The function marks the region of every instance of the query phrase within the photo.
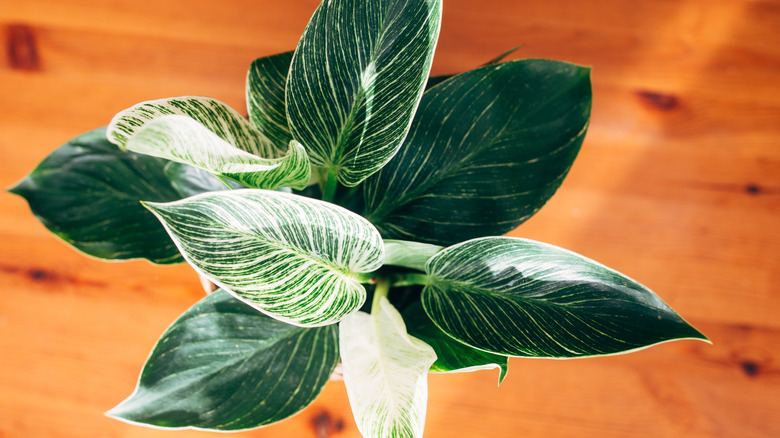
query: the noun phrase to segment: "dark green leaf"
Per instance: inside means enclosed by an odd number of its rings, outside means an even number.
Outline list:
[[[275,55],[256,59],[250,66],[247,79],[247,102],[249,119],[252,124],[266,135],[280,150],[284,150],[293,138],[287,121],[285,101],[285,88],[287,76],[294,52],[291,51]]]
[[[589,121],[591,94],[589,69],[565,63],[545,60],[524,60],[492,65],[455,76],[426,92],[404,145],[396,156],[379,172],[366,181],[364,192],[367,218],[377,225],[384,237],[412,240],[444,245],[475,237],[505,234],[536,213],[559,187],[579,151]]]
[[[174,263],[183,261],[177,249],[155,217],[140,204],[140,200],[166,202],[180,199],[190,194],[178,192],[177,186],[187,181],[170,181],[164,171],[167,160],[121,151],[106,139],[106,128],[100,128],[75,138],[56,150],[37,166],[33,172],[9,191],[25,198],[36,216],[49,230],[77,249],[91,256],[106,259],[125,259],[144,258],[156,263]]]
[[[327,382],[339,359],[337,325],[318,328],[304,328],[288,325],[260,313],[223,291],[217,291],[204,298],[180,317],[162,336],[145,365],[135,392],[107,414],[127,421],[169,428],[192,428],[231,431],[258,427],[279,421],[300,411],[314,400]]]
[[[227,188],[225,184],[213,175],[206,171],[190,165],[171,161],[164,166],[164,174],[168,178],[175,189],[186,197],[206,192],[224,190]],[[244,187],[238,183],[227,181],[232,189]]]
[[[499,384],[504,380],[508,372],[508,357],[498,355],[475,349],[452,338],[434,324],[424,311],[420,302],[416,302],[404,310],[403,316],[409,334],[425,342],[433,348],[437,356],[436,362],[431,367],[430,372],[462,372],[496,368],[500,368],[499,379]]]
[[[422,294],[422,302],[426,312],[436,324],[449,335],[476,348],[502,355],[565,358],[612,354],[634,350],[662,342],[685,338],[706,340],[705,336],[688,324],[649,289],[619,273],[584,257],[563,249],[529,240],[506,237],[493,237],[471,240],[445,249],[433,256],[428,263],[429,282]]]
[[[293,136],[305,146],[314,164],[335,169],[342,185],[354,186],[383,166],[396,153],[408,131],[410,122],[418,105],[428,75],[439,30],[441,14],[441,0],[332,0],[321,3],[308,25],[294,54],[286,89],[287,115]]]

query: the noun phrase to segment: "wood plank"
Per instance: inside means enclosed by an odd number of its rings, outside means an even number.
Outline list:
[[[495,371],[431,376],[426,437],[767,437],[780,436],[780,355],[776,347],[780,341],[780,111],[780,0],[598,0],[585,3],[575,0],[445,0],[444,21],[433,73],[451,73],[469,69],[516,45],[525,45],[513,57],[546,57],[593,66],[594,104],[591,126],[583,149],[563,187],[540,213],[512,233],[570,248],[642,281],[712,339],[713,345],[694,342],[669,343],[629,355],[575,361],[511,360],[509,379],[497,389]],[[12,186],[57,146],[80,133],[106,124],[114,113],[142,100],[187,94],[215,96],[243,112],[245,71],[253,58],[292,49],[318,0],[258,1],[168,0],[164,1],[6,0],[0,8],[0,36],[5,44],[0,63],[0,186]],[[53,237],[37,222],[21,199],[4,194],[0,196],[0,279],[6,286],[0,306],[0,437],[115,437],[212,436],[196,431],[170,432],[123,424],[102,415],[131,392],[142,364],[158,336],[182,312],[202,296],[197,278],[187,266],[157,267],[144,262],[106,263],[83,257]],[[289,421],[236,436],[359,437],[342,383],[333,381],[311,407]]]

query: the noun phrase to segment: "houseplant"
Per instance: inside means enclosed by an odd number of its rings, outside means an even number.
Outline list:
[[[214,99],[186,97],[141,103],[115,116],[108,128],[86,133],[57,150],[12,191],[25,197],[38,217],[57,235],[89,255],[111,259],[145,258],[161,265],[185,260],[220,289],[193,306],[165,332],[146,363],[136,391],[109,414],[128,421],[164,427],[239,430],[274,423],[299,411],[317,396],[339,361],[359,429],[366,436],[420,436],[424,425],[427,372],[500,368],[500,380],[507,375],[507,356],[568,358],[619,353],[674,339],[702,337],[649,290],[614,271],[565,250],[529,240],[500,237],[535,213],[559,187],[578,151],[587,129],[591,99],[588,68],[544,60],[496,62],[453,77],[427,79],[439,27],[440,0],[325,1],[314,15],[295,52],[257,59],[250,68],[247,89],[249,120]]]

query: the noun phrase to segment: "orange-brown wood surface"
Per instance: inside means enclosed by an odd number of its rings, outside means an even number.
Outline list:
[[[615,268],[644,283],[713,340],[713,345],[692,341],[671,342],[629,355],[567,361],[511,359],[509,378],[497,389],[495,371],[431,376],[426,437],[779,437],[780,433],[780,39],[780,1],[765,0],[444,0],[444,20],[433,73],[450,73],[472,68],[513,46],[525,45],[514,57],[546,57],[593,66],[593,122],[579,158],[559,192],[540,213],[511,234],[563,246]],[[181,95],[208,95],[243,110],[245,71],[253,58],[293,49],[318,0],[111,0],[0,0],[0,187],[14,185],[56,147],[80,133],[107,124],[113,114],[139,101]],[[132,392],[140,368],[159,335],[179,315],[203,295],[197,278],[187,266],[161,267],[144,262],[106,263],[82,256],[49,234],[19,197],[0,195],[0,437],[207,437],[207,432],[154,430],[122,423],[102,414]],[[331,382],[313,405],[293,418],[273,426],[237,434],[249,437],[359,437],[342,382]]]

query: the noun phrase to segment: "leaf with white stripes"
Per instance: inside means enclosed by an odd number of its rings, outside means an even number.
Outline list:
[[[223,291],[217,291],[202,299],[173,323],[161,337],[143,368],[137,388],[130,397],[107,414],[129,422],[168,428],[186,428],[232,431],[259,427],[282,420],[295,414],[310,404],[319,394],[329,379],[339,359],[337,326],[302,328],[283,323],[260,313]]]
[[[231,179],[250,187],[266,189],[274,189],[280,187],[290,187],[302,190],[309,183],[311,168],[305,149],[297,142],[291,139],[288,154],[280,158],[262,158],[232,146],[198,122],[186,116],[178,115],[166,115],[147,122],[131,136],[125,145],[127,150],[195,166],[211,173],[218,177]]]
[[[251,65],[247,77],[247,104],[249,119],[251,123],[265,134],[277,147],[282,148],[288,144],[292,138],[286,115],[285,90],[287,76],[293,56],[293,51],[255,59]]]
[[[252,126],[243,116],[227,105],[215,99],[204,97],[184,96],[143,102],[135,105],[115,115],[108,127],[108,139],[123,149],[131,137],[148,122],[162,116],[171,115],[181,115],[186,116],[198,122],[225,141],[239,149],[257,156],[265,158],[276,158],[285,154],[284,144],[278,148],[260,131]]]
[[[507,237],[491,237],[471,240],[444,249],[429,260],[427,268],[429,281],[422,294],[422,303],[427,314],[447,334],[473,347],[497,354],[515,356],[566,358],[613,354],[635,350],[659,343],[679,339],[707,339],[691,326],[650,290],[630,278],[585,257],[554,246],[529,240]]]
[[[307,26],[294,54],[286,88],[287,113],[290,127],[295,138],[306,146],[313,163],[338,171],[338,181],[347,186],[354,186],[379,169],[395,155],[407,133],[426,83],[440,27],[441,13],[441,0],[326,0],[321,3]]]
[[[385,238],[413,240],[441,245],[450,245],[470,238],[505,234],[535,214],[557,190],[577,155],[588,125],[591,103],[590,69],[566,63],[546,60],[522,60],[483,67],[450,78],[425,93],[408,136],[401,150],[382,170],[366,180],[364,191],[366,217],[379,228]]]
[[[422,307],[421,302],[417,301],[403,310],[403,317],[409,334],[425,342],[433,348],[437,356],[436,362],[432,365],[430,371],[443,373],[458,372],[468,372],[480,370],[499,369],[498,384],[500,385],[506,377],[508,372],[508,357],[479,350],[458,341],[449,336],[435,325],[427,315]]]
[[[145,204],[161,221],[187,261],[201,274],[257,309],[277,319],[300,326],[317,326],[331,324],[360,308],[365,301],[366,293],[356,274],[372,272],[381,266],[384,258],[383,243],[376,229],[363,218],[347,210],[329,203],[286,193],[255,189],[243,189],[213,193],[206,193],[171,203],[149,203]]]
[[[382,297],[376,310],[371,313],[357,312],[346,317],[340,323],[340,346],[344,380],[353,413],[359,430],[364,437],[377,438],[409,438],[422,436],[424,427],[427,401],[427,373],[436,356],[432,348],[423,342],[408,335],[402,317],[386,298]]]

